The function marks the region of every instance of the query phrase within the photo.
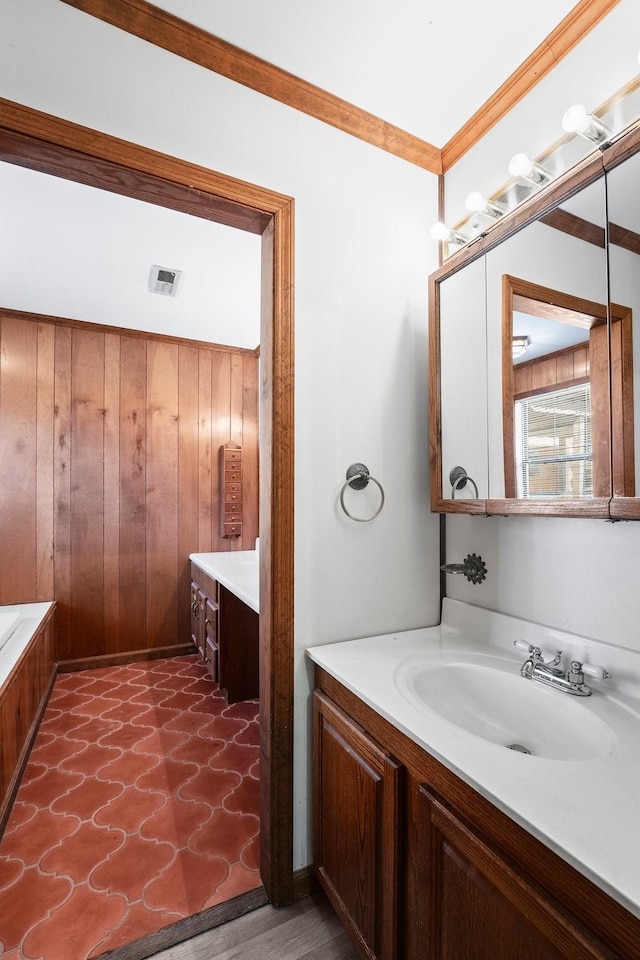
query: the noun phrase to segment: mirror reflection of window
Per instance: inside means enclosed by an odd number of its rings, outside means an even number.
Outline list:
[[[542,393],[515,401],[515,414],[514,418],[517,496],[521,498],[588,498],[593,496],[592,469],[591,393],[589,382],[565,389]]]

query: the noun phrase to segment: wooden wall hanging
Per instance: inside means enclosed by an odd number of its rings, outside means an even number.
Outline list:
[[[232,539],[242,536],[243,503],[242,462],[243,454],[241,446],[234,443],[228,443],[221,446],[219,452],[220,459],[221,523],[220,533],[221,537]]]

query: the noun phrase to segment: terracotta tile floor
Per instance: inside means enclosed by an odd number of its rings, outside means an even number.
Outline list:
[[[0,846],[0,955],[5,960],[82,960],[114,948],[259,885],[258,753],[259,749],[258,703],[254,701],[229,705],[195,655],[62,675],[57,679]]]

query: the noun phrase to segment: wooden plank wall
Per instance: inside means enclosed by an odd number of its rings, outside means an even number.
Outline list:
[[[258,462],[257,458],[258,360],[253,353],[56,319],[0,310],[0,604],[55,598],[58,602],[56,659],[65,660],[189,642],[189,553],[252,548],[258,532]],[[248,487],[242,539],[228,541],[219,537],[218,447],[229,440],[243,444]]]

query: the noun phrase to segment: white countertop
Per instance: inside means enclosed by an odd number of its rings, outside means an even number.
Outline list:
[[[234,551],[190,554],[190,559],[204,572],[223,585],[258,614],[259,612],[259,567],[258,550],[250,551]]]
[[[53,605],[53,602],[34,602],[21,604],[0,605],[0,611],[4,614],[15,614],[18,618],[17,623],[7,630],[8,634],[3,645],[0,649],[0,687],[4,684],[29,643],[34,634]]]
[[[309,657],[352,692],[638,917],[640,906],[640,721],[630,710],[640,711],[640,654],[451,600],[444,600],[442,626],[317,646],[306,651]],[[613,676],[602,682],[586,678],[595,691],[590,698],[570,698],[598,714],[610,699],[630,718],[609,755],[575,762],[519,754],[469,733],[430,711],[419,708],[402,695],[396,681],[410,658],[480,651],[513,659],[515,675],[528,654],[515,650],[511,642],[518,638],[542,647],[543,652],[561,650],[579,660],[605,666]],[[547,695],[567,698],[566,694],[538,685]],[[606,689],[611,698],[599,692]]]

